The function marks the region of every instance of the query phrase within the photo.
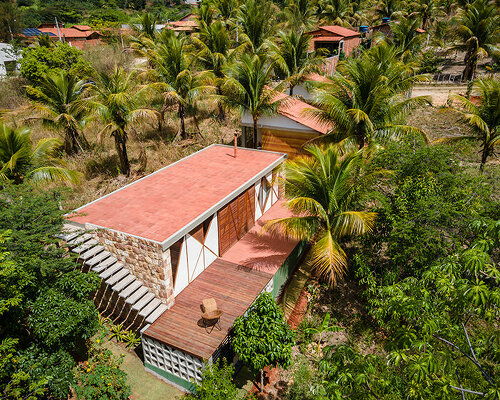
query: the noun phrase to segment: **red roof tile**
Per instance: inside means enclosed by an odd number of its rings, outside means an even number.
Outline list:
[[[308,33],[312,34],[319,30],[323,30],[334,34],[346,38],[344,37],[360,36],[360,33],[356,31],[350,29],[334,25],[336,26],[321,26],[317,29]]]
[[[91,27],[87,25],[73,25],[72,28],[75,29],[82,31],[87,31],[91,30]]]
[[[39,28],[40,31],[46,33],[51,33],[55,35],[55,36],[59,36],[59,31],[61,36],[61,37],[65,37],[66,39],[75,38],[86,38],[96,32],[97,31],[81,31],[77,29],[69,28],[60,28],[58,33],[58,28]]]
[[[248,182],[265,169],[281,161],[283,154],[239,148],[236,159],[233,155],[233,148],[228,146],[214,145],[200,151],[127,186],[78,209],[78,214],[70,215],[68,220],[83,224],[87,223],[134,235],[159,242],[164,241]]]
[[[283,101],[278,110],[278,113],[288,118],[320,133],[325,134],[332,129],[332,125],[323,123],[312,116],[311,110],[317,110],[317,108],[311,105],[286,94],[279,92],[276,95],[276,99]]]

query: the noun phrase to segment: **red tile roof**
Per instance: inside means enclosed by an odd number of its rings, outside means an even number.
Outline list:
[[[312,116],[311,110],[317,110],[317,108],[286,94],[279,92],[275,98],[283,101],[278,110],[279,114],[280,114],[311,129],[323,134],[327,134],[333,127],[329,124],[322,123]]]
[[[87,223],[156,241],[163,242],[247,183],[268,167],[279,164],[284,158],[283,154],[239,148],[236,159],[231,146],[213,145],[198,152],[112,193],[82,207],[77,210],[78,214],[70,215],[68,220],[83,224]]]
[[[323,30],[334,34],[346,38],[344,37],[360,36],[360,33],[356,31],[350,29],[334,25],[336,26],[321,26],[317,29],[308,33],[312,34],[318,31],[319,30]]]
[[[58,33],[58,28],[39,28],[40,31],[46,33],[51,33],[55,35],[55,36],[59,36],[59,31],[61,36],[62,37],[67,39],[76,38],[86,38],[94,33],[96,33],[96,31],[82,31],[77,29],[69,28],[60,28]]]
[[[345,38],[341,36],[319,36],[317,37],[313,37],[311,40],[311,42],[339,42]]]
[[[82,31],[87,31],[91,30],[91,27],[87,25],[73,25],[72,28],[75,29]]]

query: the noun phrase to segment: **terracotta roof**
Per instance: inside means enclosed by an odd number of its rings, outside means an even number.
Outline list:
[[[69,215],[68,220],[82,224],[87,223],[159,242],[163,242],[182,231],[189,224],[195,222],[210,210],[231,198],[235,191],[239,190],[267,169],[279,164],[284,158],[284,154],[239,148],[236,159],[233,155],[233,148],[229,146],[213,145],[198,152],[76,210],[77,214]]]
[[[81,31],[77,29],[69,28],[60,28],[58,33],[58,28],[39,28],[40,31],[46,33],[52,34],[56,36],[59,36],[59,31],[61,36],[61,37],[65,37],[66,39],[75,38],[86,38],[94,33],[99,33],[95,31]]]
[[[283,101],[278,110],[279,114],[280,114],[311,129],[323,134],[327,134],[332,128],[331,124],[326,124],[319,121],[311,115],[311,110],[317,110],[317,108],[286,94],[279,92],[275,98]]]
[[[72,28],[75,29],[82,31],[88,31],[92,29],[90,26],[86,25],[73,25]]]
[[[185,21],[173,21],[168,23],[168,25],[176,27],[196,27],[198,26],[198,22],[194,20],[187,20]]]
[[[309,32],[310,33],[316,32],[316,31],[320,30],[324,30],[332,33],[339,36],[344,37],[360,36],[360,33],[356,31],[350,29],[334,25],[336,26],[321,26],[317,29],[313,31]]]
[[[319,82],[328,83],[330,82],[330,80],[324,76],[321,75],[317,73],[312,73],[306,76],[307,80]]]

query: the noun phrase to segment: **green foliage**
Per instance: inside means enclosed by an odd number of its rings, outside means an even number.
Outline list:
[[[2,326],[0,333],[2,360],[0,364],[0,392],[8,398],[38,398],[42,396],[61,398],[65,397],[74,381],[73,367],[75,350],[83,347],[85,341],[97,331],[97,312],[88,295],[98,288],[99,278],[93,273],[84,276],[78,271],[74,271],[75,263],[66,250],[55,237],[62,227],[64,210],[58,208],[62,193],[55,191],[39,192],[25,185],[5,186],[0,197],[0,231],[9,233],[0,244],[0,252],[3,256],[0,266],[0,298]]]
[[[89,360],[79,365],[76,370],[75,378],[78,383],[74,388],[78,399],[91,400],[100,400],[104,399],[113,400],[127,400],[131,394],[131,390],[126,380],[126,374],[119,368],[123,358],[115,359],[109,350],[96,347],[92,349],[92,354]]]
[[[43,78],[48,71],[68,71],[70,75],[82,78],[89,76],[92,72],[90,65],[83,60],[82,55],[82,51],[65,43],[57,42],[53,47],[49,48],[44,46],[28,47],[23,50],[22,55],[20,72],[22,76],[29,80],[31,83],[36,84]]]
[[[421,52],[419,60],[419,73],[436,73],[440,71],[442,67],[444,61],[443,57],[437,54],[435,50],[429,50]]]
[[[317,350],[317,354],[320,355],[320,348],[322,339],[324,334],[328,332],[337,332],[343,329],[342,328],[334,325],[330,325],[330,313],[326,313],[323,318],[319,326],[315,327],[311,327],[307,328],[307,334],[316,334],[318,337]]]
[[[55,182],[78,183],[80,175],[77,171],[65,168],[65,163],[60,154],[59,150],[62,144],[57,138],[47,138],[41,139],[33,148],[30,137],[31,133],[30,128],[24,127],[13,129],[0,122],[0,180],[3,184],[8,183],[20,184],[24,182],[36,185],[51,183]]]
[[[294,333],[283,318],[283,313],[270,294],[264,293],[257,298],[245,316],[238,317],[233,325],[234,335],[232,344],[236,353],[243,362],[256,371],[261,370],[267,366],[280,366],[287,369],[291,362],[291,352],[294,341]]]
[[[221,363],[219,359],[215,364],[213,364],[206,366],[202,373],[201,383],[197,384],[192,394],[186,396],[186,400],[234,400],[239,398],[237,388],[232,380],[234,373],[234,367],[231,365],[227,365],[225,357]]]

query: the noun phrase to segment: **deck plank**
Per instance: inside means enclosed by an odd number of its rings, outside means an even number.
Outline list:
[[[271,279],[273,275],[266,272],[240,266],[231,262],[218,258],[176,297],[175,304],[167,310],[145,331],[144,335],[151,337],[173,347],[203,359],[209,359],[227,335],[236,318],[245,312]],[[222,329],[219,331],[216,327],[209,334],[201,324],[201,311],[200,306],[203,299],[214,297],[218,306],[224,313],[220,321]]]

